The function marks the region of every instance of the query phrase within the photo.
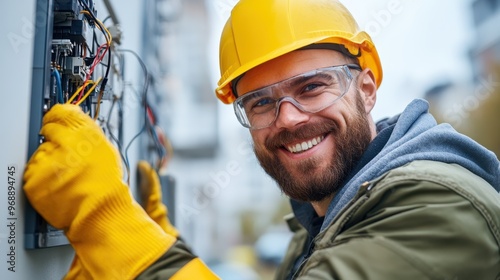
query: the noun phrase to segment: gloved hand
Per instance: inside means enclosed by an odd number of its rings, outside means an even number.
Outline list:
[[[179,234],[178,230],[171,224],[168,218],[168,209],[162,202],[162,194],[161,187],[157,172],[153,169],[149,163],[145,161],[140,161],[137,166],[138,170],[140,203],[148,215],[159,225],[160,225],[165,232],[177,238]]]
[[[45,139],[28,163],[24,176],[24,191],[32,206],[53,226],[64,230],[78,257],[73,264],[72,269],[86,269],[85,273],[69,273],[68,278],[77,275],[89,275],[94,279],[131,279],[135,277],[166,252],[176,240],[173,236],[168,235],[153,221],[148,216],[141,207],[133,198],[127,186],[122,180],[122,169],[117,151],[107,140],[98,125],[76,105],[55,105],[44,117],[41,133]]]

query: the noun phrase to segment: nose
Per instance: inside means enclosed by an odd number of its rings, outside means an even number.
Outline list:
[[[311,116],[306,112],[304,112],[291,102],[287,100],[283,100],[278,106],[277,110],[278,110],[275,122],[276,128],[291,128],[295,126],[307,122]]]

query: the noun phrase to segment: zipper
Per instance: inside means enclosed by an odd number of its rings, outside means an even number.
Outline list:
[[[314,246],[316,238],[316,236],[309,244],[307,253],[305,254],[303,259],[292,276],[291,279],[296,279],[297,275],[304,265],[307,262],[313,251],[315,246]]]

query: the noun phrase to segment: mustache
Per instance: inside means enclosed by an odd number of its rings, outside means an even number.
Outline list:
[[[309,139],[320,135],[324,135],[329,133],[338,131],[338,127],[335,121],[328,119],[316,123],[303,125],[294,130],[284,130],[278,133],[274,136],[269,138],[265,141],[265,147],[269,150],[273,150],[278,149],[290,143],[295,142],[299,142],[305,139]]]

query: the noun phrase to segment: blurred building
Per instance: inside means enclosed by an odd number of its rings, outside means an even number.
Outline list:
[[[216,33],[214,22],[222,19],[222,15],[230,6],[203,0],[146,0],[145,5],[146,17],[144,27],[143,55],[152,75],[150,101],[155,108],[160,122],[173,146],[173,157],[167,168],[167,173],[175,182],[175,203],[170,208],[175,214],[175,222],[185,240],[206,263],[218,263],[234,255],[234,250],[240,246],[250,245],[276,221],[276,213],[282,206],[287,204],[272,180],[262,171],[253,153],[249,132],[237,122],[231,106],[221,105],[215,96],[215,82],[212,78],[218,76],[214,63],[218,58],[218,53],[210,51],[209,47]]]
[[[210,263],[216,263],[229,257],[243,259],[247,257],[234,257],[241,246],[253,245],[261,235],[272,236],[281,230],[269,226],[278,223],[287,203],[273,182],[262,170],[253,154],[250,136],[247,129],[241,127],[234,116],[231,106],[221,104],[215,97],[214,88],[218,78],[218,56],[216,48],[221,26],[225,21],[235,0],[214,1],[210,0],[146,0],[145,5],[146,18],[144,26],[143,55],[152,73],[153,78],[150,97],[158,113],[161,125],[170,139],[174,149],[174,155],[166,172],[174,179],[176,188],[174,212],[176,224],[187,242],[201,258]],[[500,61],[500,0],[479,0],[471,2],[473,23],[475,27],[475,44],[469,55],[474,75],[470,79],[443,81],[429,90],[427,97],[440,120],[447,121],[458,127],[467,125],[464,121],[480,104],[480,98],[489,85],[483,86],[485,76],[491,66],[491,61]],[[406,93],[413,88],[404,86]]]
[[[471,80],[447,81],[433,86],[426,93],[426,98],[431,102],[431,110],[439,122],[448,122],[461,132],[469,136],[497,154],[500,154],[500,135],[498,131],[496,121],[500,116],[498,109],[500,105],[500,28],[500,0],[473,0],[470,6],[473,29],[472,42],[469,52],[469,56],[472,72]]]
[[[474,79],[476,83],[480,81],[480,77],[486,77],[493,72],[496,66],[500,61],[500,32],[499,28],[500,24],[500,0],[475,0],[472,4],[472,11],[475,30],[475,39],[473,47],[470,54],[474,72]]]

